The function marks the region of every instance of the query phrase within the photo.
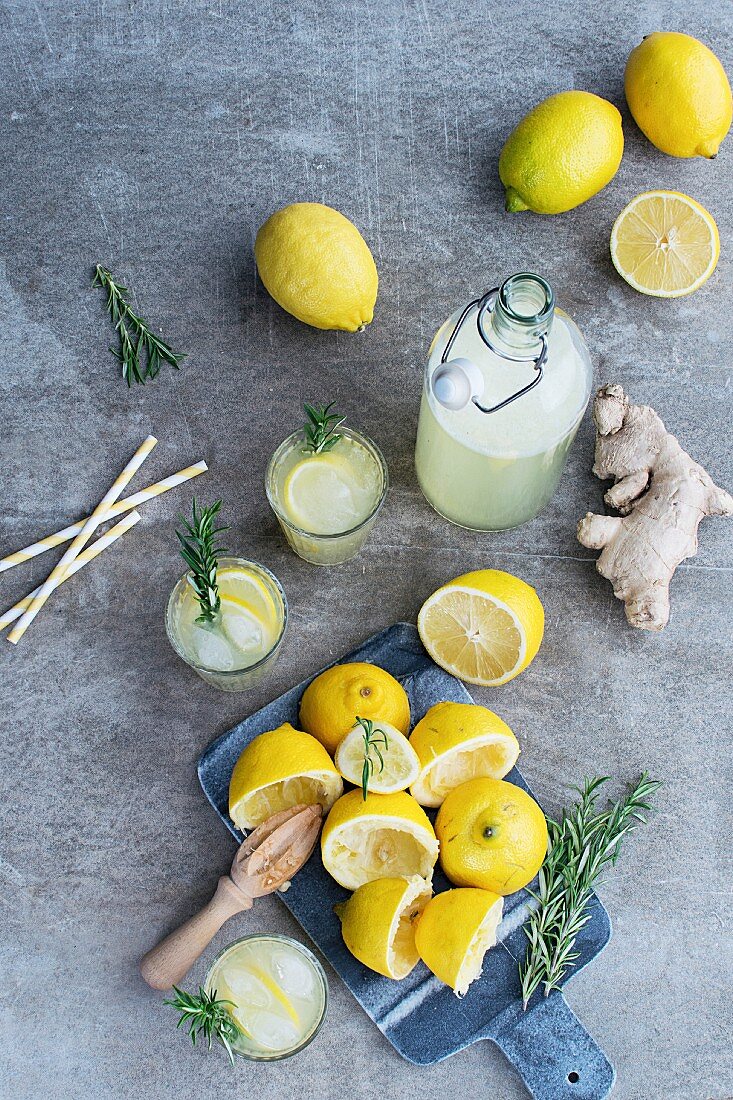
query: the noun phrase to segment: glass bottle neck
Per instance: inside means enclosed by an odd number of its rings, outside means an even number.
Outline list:
[[[498,348],[504,347],[510,352],[524,352],[531,353],[537,350],[541,335],[549,333],[554,315],[554,297],[551,287],[540,277],[532,273],[519,273],[508,278],[499,289],[491,319],[492,343],[496,342]]]

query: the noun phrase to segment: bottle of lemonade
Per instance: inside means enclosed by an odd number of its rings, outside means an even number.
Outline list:
[[[570,317],[555,306],[552,288],[537,275],[526,273],[512,275],[498,288],[458,310],[438,330],[430,349],[419,419],[415,462],[420,487],[430,504],[448,520],[467,528],[485,531],[509,529],[534,518],[551,499],[590,395],[593,371],[586,343]]]

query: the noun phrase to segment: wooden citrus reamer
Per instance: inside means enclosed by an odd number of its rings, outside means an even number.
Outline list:
[[[230,917],[251,907],[255,898],[271,893],[283,886],[308,860],[316,844],[321,824],[322,810],[319,804],[305,806],[301,805],[276,813],[254,830],[245,840],[237,851],[229,874],[219,879],[215,893],[207,905],[145,955],[140,966],[142,977],[153,989],[167,990],[181,981],[217,932]]]

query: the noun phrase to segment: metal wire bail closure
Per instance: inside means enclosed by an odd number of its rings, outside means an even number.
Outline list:
[[[468,304],[462,312],[446,344],[441,357],[440,365],[431,377],[431,387],[437,400],[446,407],[455,410],[463,408],[470,401],[484,414],[497,412],[530,391],[541,381],[548,352],[547,332],[539,333],[540,349],[537,355],[513,355],[495,345],[491,339],[489,321],[495,307],[500,288],[496,287]],[[483,392],[483,378],[475,365],[462,358],[449,361],[448,357],[462,326],[473,309],[477,310],[476,325],[483,343],[496,355],[514,363],[532,363],[536,374],[530,382],[512,395],[498,403],[488,407],[481,404],[479,399]],[[466,364],[474,369],[467,371]]]

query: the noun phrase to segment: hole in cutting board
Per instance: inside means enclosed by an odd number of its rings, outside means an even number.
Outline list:
[[[567,1080],[572,1084],[578,1083],[580,1076],[576,1071],[571,1071],[567,1076]]]

